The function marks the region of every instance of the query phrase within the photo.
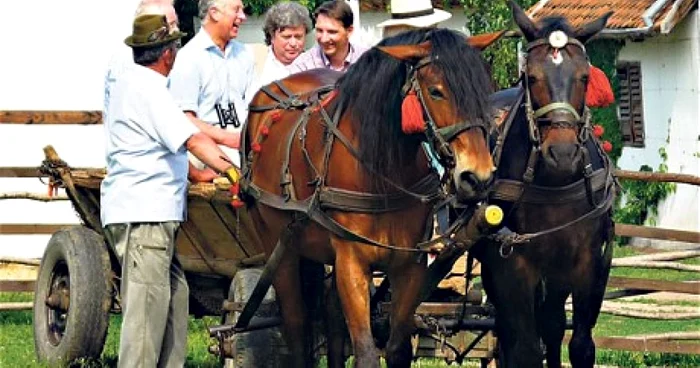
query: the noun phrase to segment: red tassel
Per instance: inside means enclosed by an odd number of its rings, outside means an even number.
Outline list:
[[[242,201],[241,201],[239,196],[240,186],[238,182],[233,184],[229,187],[229,191],[232,195],[232,199],[231,204],[234,208],[239,208],[245,205],[246,204]]]
[[[282,115],[281,111],[277,110],[278,111],[274,111],[271,115],[271,119],[272,123],[276,122],[280,120]]]
[[[240,188],[238,181],[237,183],[231,185],[229,189],[229,191],[233,196],[237,196],[239,192]]]
[[[244,206],[245,204],[244,202],[240,200],[237,196],[234,196],[233,201],[232,199],[231,204],[235,209],[240,208]]]
[[[602,146],[603,150],[607,153],[610,153],[612,150],[613,148],[612,143],[606,140],[602,142]]]
[[[260,133],[261,135],[266,137],[269,133],[269,128],[266,126],[262,126],[260,130]]]
[[[597,124],[593,126],[593,133],[596,138],[600,138],[604,133],[604,127],[600,125]]]
[[[422,107],[418,98],[413,90],[406,95],[403,101],[401,109],[402,113],[402,131],[407,134],[422,133],[425,129],[425,124]]]
[[[604,72],[598,68],[591,65],[590,68],[589,78],[586,95],[586,103],[588,107],[606,107],[615,101],[614,95],[609,81]]]
[[[258,153],[261,151],[261,145],[258,143],[253,143],[251,146],[252,151]]]

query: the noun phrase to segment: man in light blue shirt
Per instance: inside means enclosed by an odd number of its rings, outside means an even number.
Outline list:
[[[202,28],[197,34],[180,52],[176,63],[170,75],[169,88],[180,108],[192,119],[196,119],[223,129],[239,132],[248,114],[248,105],[254,93],[253,87],[254,73],[254,56],[243,44],[235,40],[240,26],[246,19],[242,0],[199,0],[199,11],[202,22]],[[239,161],[238,152],[221,147],[237,164]],[[191,161],[197,167],[203,167],[202,163],[190,157]]]
[[[120,367],[181,367],[185,364],[188,315],[188,288],[182,268],[175,254],[175,239],[178,228],[186,218],[188,150],[208,165],[232,179],[239,175],[207,132],[211,127],[207,125],[198,126],[187,118],[173,100],[167,88],[167,76],[174,63],[179,43],[184,34],[170,28],[164,15],[143,15],[134,20],[133,33],[124,42],[133,49],[134,65],[128,66],[114,84],[107,106],[109,113],[104,125],[106,132],[107,174],[101,185],[101,218],[106,240],[113,249],[122,266],[121,289],[121,304],[123,315],[118,363]]]

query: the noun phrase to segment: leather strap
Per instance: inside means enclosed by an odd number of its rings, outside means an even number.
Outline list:
[[[498,179],[494,184],[491,195],[492,199],[511,202],[520,201],[521,203],[542,204],[562,204],[579,201],[587,198],[586,179],[582,179],[566,186],[558,187],[547,187],[530,184],[527,185],[521,181],[506,179]],[[604,188],[607,182],[607,174],[606,169],[602,168],[593,172],[590,181],[590,187],[594,193]]]

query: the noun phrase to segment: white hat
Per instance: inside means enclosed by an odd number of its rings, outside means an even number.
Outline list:
[[[440,9],[433,8],[431,0],[391,0],[390,6],[391,8],[391,19],[385,21],[377,25],[377,27],[385,27],[399,25],[406,25],[418,28],[428,27],[436,24],[451,18],[451,13]]]

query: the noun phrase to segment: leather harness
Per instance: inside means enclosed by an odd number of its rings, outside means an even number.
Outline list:
[[[378,173],[372,171],[360,159],[359,153],[349,140],[337,127],[344,109],[338,102],[330,112],[328,106],[336,96],[333,85],[323,86],[303,95],[294,94],[280,82],[274,83],[284,95],[280,95],[267,86],[260,89],[276,102],[260,106],[250,106],[250,112],[301,110],[301,114],[286,139],[285,155],[282,164],[281,181],[282,195],[268,192],[251,181],[253,159],[256,153],[251,147],[261,142],[247,142],[247,134],[242,134],[241,151],[249,153],[242,161],[241,191],[258,202],[277,209],[300,214],[302,218],[311,219],[340,238],[390,250],[422,254],[439,252],[435,244],[444,243],[449,247],[453,243],[449,237],[468,221],[467,211],[447,228],[443,234],[431,240],[433,215],[440,205],[445,206],[456,201],[443,188],[440,177],[434,169],[421,180],[407,188]],[[431,205],[431,215],[427,219],[423,239],[415,248],[405,248],[381,243],[352,231],[333,219],[326,211],[331,210],[365,213],[385,213],[407,208],[418,203]],[[372,174],[377,176],[398,191],[388,194],[366,193],[331,187],[325,184],[332,146],[337,140]],[[454,155],[448,142],[471,127],[479,127],[486,131],[482,123],[461,122],[444,128],[437,127],[427,108],[419,86],[417,71],[433,61],[429,56],[408,67],[408,76],[401,93],[405,94],[412,90],[418,95],[426,122],[425,135],[433,154],[449,169],[453,167]],[[309,184],[315,186],[314,193],[305,199],[296,199],[289,164],[294,137],[300,137],[305,161],[317,177]],[[319,113],[326,132],[324,142],[324,157],[320,168],[315,167],[304,147],[306,127],[313,112]],[[272,119],[261,122],[269,129]],[[248,130],[247,121],[243,132]]]
[[[567,102],[553,102],[534,111],[526,72],[524,69],[521,75],[521,88],[515,99],[510,112],[503,123],[503,128],[497,138],[493,154],[495,164],[498,168],[503,152],[504,142],[517,115],[524,111],[529,129],[530,151],[525,170],[520,180],[500,178],[496,180],[489,197],[493,200],[500,200],[514,204],[513,211],[520,203],[543,204],[562,204],[578,202],[586,198],[592,207],[588,212],[572,220],[542,231],[526,234],[497,234],[492,237],[501,244],[501,255],[505,258],[511,254],[513,246],[527,243],[534,239],[563,229],[590,218],[595,218],[607,212],[611,209],[619,184],[612,173],[610,161],[597,140],[591,139],[590,113],[588,107],[584,107],[583,115]],[[562,110],[568,112],[574,119],[570,121],[558,123],[562,127],[579,127],[578,141],[584,156],[583,178],[573,183],[558,187],[533,185],[536,165],[541,153],[541,140],[539,132],[539,123],[543,116],[554,110]],[[596,152],[603,162],[603,168],[594,171],[586,144],[589,140],[594,145]],[[535,48],[548,45],[547,40],[541,39],[532,42],[526,46],[527,53]],[[580,47],[585,52],[585,47],[578,40],[569,39],[567,43]],[[597,195],[601,200],[597,201]]]

